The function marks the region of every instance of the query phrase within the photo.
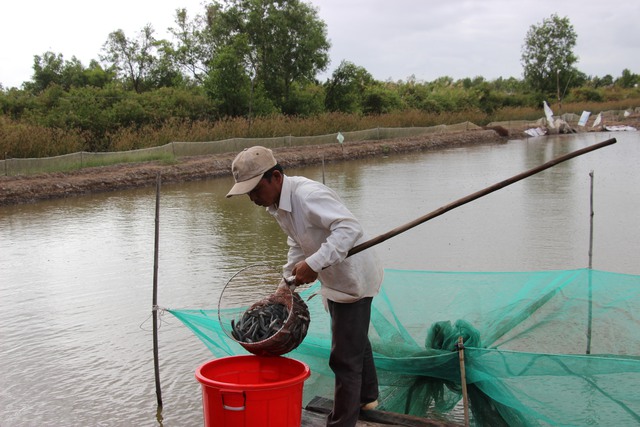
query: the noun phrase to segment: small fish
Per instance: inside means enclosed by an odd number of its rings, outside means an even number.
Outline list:
[[[280,331],[288,318],[289,314],[287,307],[282,304],[268,304],[247,310],[238,321],[232,320],[231,325],[233,338],[240,342],[253,343],[263,341],[269,338]]]

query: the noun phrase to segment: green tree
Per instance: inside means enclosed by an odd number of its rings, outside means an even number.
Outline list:
[[[139,93],[147,89],[150,82],[154,64],[157,62],[157,49],[158,43],[154,36],[154,31],[151,25],[147,24],[140,32],[135,40],[127,38],[123,30],[117,30],[109,34],[107,42],[103,46],[103,54],[101,59],[111,65],[112,68],[116,70],[118,77],[123,79],[127,83],[130,88]]]
[[[213,61],[212,68],[204,84],[206,93],[216,106],[218,111],[221,116],[239,116],[249,114],[252,107],[252,97],[254,93],[253,83],[247,73],[245,65],[243,60],[246,43],[238,43],[234,46],[228,46],[220,51]]]
[[[497,110],[501,105],[501,100],[497,93],[493,89],[492,85],[484,80],[483,82],[473,86],[473,91],[477,98],[477,107],[482,111],[488,114],[491,114]]]
[[[366,88],[376,83],[372,76],[366,69],[348,61],[342,61],[340,65],[334,71],[331,77],[325,84],[325,107],[328,111],[350,113],[361,113],[363,110],[363,99]]]
[[[592,80],[593,85],[595,88],[611,86],[614,82],[613,76],[609,74],[608,74],[600,78],[596,77],[595,76]]]
[[[371,85],[365,90],[362,101],[363,111],[366,114],[383,114],[401,110],[403,106],[402,101],[397,91],[382,84],[374,84],[376,85]]]
[[[114,71],[108,69],[104,69],[96,59],[90,61],[89,66],[83,70],[85,85],[94,87],[101,88],[115,80],[116,74]]]
[[[212,33],[209,29],[209,22],[216,14],[217,8],[214,4],[207,7],[205,16],[197,15],[190,20],[186,9],[176,9],[175,21],[176,27],[169,28],[169,32],[175,37],[176,44],[172,46],[171,54],[176,64],[180,67],[181,71],[188,75],[199,83],[203,83],[210,70],[211,64],[215,56],[216,43]]]
[[[13,119],[18,120],[30,112],[34,104],[34,97],[27,91],[18,89],[13,87],[4,90],[0,92],[0,115],[5,115]]]
[[[465,89],[469,89],[482,86],[486,83],[487,83],[484,77],[478,76],[477,76],[472,79],[470,78],[465,78],[459,81]]]
[[[314,81],[316,74],[327,68],[329,43],[327,39],[326,24],[318,18],[317,11],[309,4],[296,0],[225,0],[221,3],[216,3],[208,8],[207,22],[216,40],[216,52],[222,50],[224,46],[233,45],[238,35],[245,35],[247,39],[247,49],[244,61],[247,65],[247,75],[254,76],[256,84],[264,88],[268,96],[281,111],[288,114],[297,113],[288,109],[296,103],[290,102],[294,82],[303,85]]]
[[[624,69],[620,78],[616,79],[616,84],[624,88],[631,88],[640,83],[640,76],[632,73],[629,69]]]
[[[399,84],[398,91],[401,98],[408,108],[423,111],[433,111],[433,104],[430,99],[431,89],[427,84],[416,80],[415,76],[411,76],[406,82]]]
[[[166,40],[160,40],[156,42],[157,56],[151,67],[147,80],[148,86],[152,88],[175,87],[182,87],[189,84],[189,80],[181,71],[181,67],[176,61],[172,44]]]
[[[42,92],[52,85],[58,85],[67,91],[74,87],[82,87],[87,86],[102,87],[112,81],[116,74],[108,70],[104,70],[97,61],[92,60],[87,68],[74,56],[70,61],[64,60],[63,55],[50,52],[46,52],[41,55],[35,55],[33,67],[34,73],[31,81],[24,83],[25,89],[36,95]]]
[[[325,111],[324,107],[325,95],[322,85],[318,83],[300,83],[294,82],[291,89],[288,104],[284,107],[288,111],[295,111],[297,115],[304,116],[312,116],[320,114]]]
[[[535,91],[543,95],[555,93],[559,101],[561,100],[561,91],[568,86],[571,77],[578,72],[572,66],[579,60],[573,51],[576,44],[577,36],[572,25],[567,17],[561,18],[554,14],[543,20],[542,24],[532,25],[528,30],[523,48],[521,59],[524,70],[524,78],[526,83]]]
[[[62,75],[64,64],[63,54],[56,54],[53,52],[48,51],[43,54],[34,56],[33,73],[32,80],[25,85],[25,88],[35,94],[41,93],[43,91],[53,84],[62,85]]]

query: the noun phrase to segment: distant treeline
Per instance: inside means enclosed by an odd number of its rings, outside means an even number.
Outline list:
[[[599,110],[620,109],[638,105],[640,76],[625,69],[618,78],[586,76],[573,67],[573,63],[538,67],[534,61],[529,66],[544,73],[525,72],[526,79],[501,78],[491,81],[478,77],[456,80],[445,76],[430,82],[409,78],[404,81],[376,81],[367,70],[348,61],[343,61],[326,81],[321,82],[315,77],[327,68],[329,44],[326,28],[312,5],[298,0],[258,0],[249,2],[221,0],[206,5],[204,14],[190,18],[185,9],[176,11],[173,41],[155,39],[153,27],[147,25],[135,37],[127,37],[121,29],[110,33],[99,59],[86,66],[76,59],[65,60],[62,55],[50,52],[34,56],[33,77],[19,88],[0,88],[0,155],[6,157],[44,157],[82,151],[118,151],[162,145],[172,141],[206,141],[237,137],[303,136],[384,127],[426,126],[457,123],[468,120],[480,125],[493,121],[539,118],[543,99],[553,105],[555,112],[580,112],[585,105],[604,104]],[[556,34],[547,30],[550,25],[561,26],[575,40],[568,20],[556,17],[541,27],[542,34]]]

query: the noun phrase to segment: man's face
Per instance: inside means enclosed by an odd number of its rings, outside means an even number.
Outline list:
[[[248,193],[249,198],[257,205],[267,207],[279,202],[280,193],[282,184],[282,174],[278,171],[274,171],[270,180],[264,179],[266,178],[261,179],[254,189]]]

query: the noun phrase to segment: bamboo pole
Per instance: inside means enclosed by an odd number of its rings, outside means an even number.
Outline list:
[[[536,167],[507,179],[455,201],[404,225],[355,246],[348,252],[347,256],[350,256],[369,248],[386,240],[458,207],[526,178],[570,159],[606,146],[616,143],[616,139],[612,138],[605,141],[575,151],[559,157]]]
[[[457,348],[459,356],[460,369],[461,375],[461,385],[463,397],[463,403],[464,417],[465,427],[469,427],[470,424],[469,415],[468,397],[466,379],[466,373],[464,355],[464,345],[462,335],[458,339]]]
[[[588,302],[589,300],[588,313],[587,338],[587,344],[586,353],[587,355],[591,354],[592,323],[593,310],[592,293],[593,293],[592,286],[592,266],[593,244],[594,214],[594,171],[589,172],[590,180],[590,227],[589,250],[589,256],[588,275],[589,273],[588,282]]]
[[[154,255],[153,286],[152,308],[153,326],[153,342],[154,362],[155,384],[158,408],[162,408],[162,397],[159,370],[158,339],[157,288],[158,290],[158,263],[159,241],[159,211],[161,176],[158,172],[156,182],[156,192],[155,215],[155,232]]]
[[[593,210],[594,202],[594,191],[593,193],[594,185],[594,172],[593,170],[589,173],[590,179],[590,219],[589,250],[588,254],[589,258],[589,262],[588,266],[590,270],[592,267],[593,243],[593,236],[594,214],[594,208]]]

